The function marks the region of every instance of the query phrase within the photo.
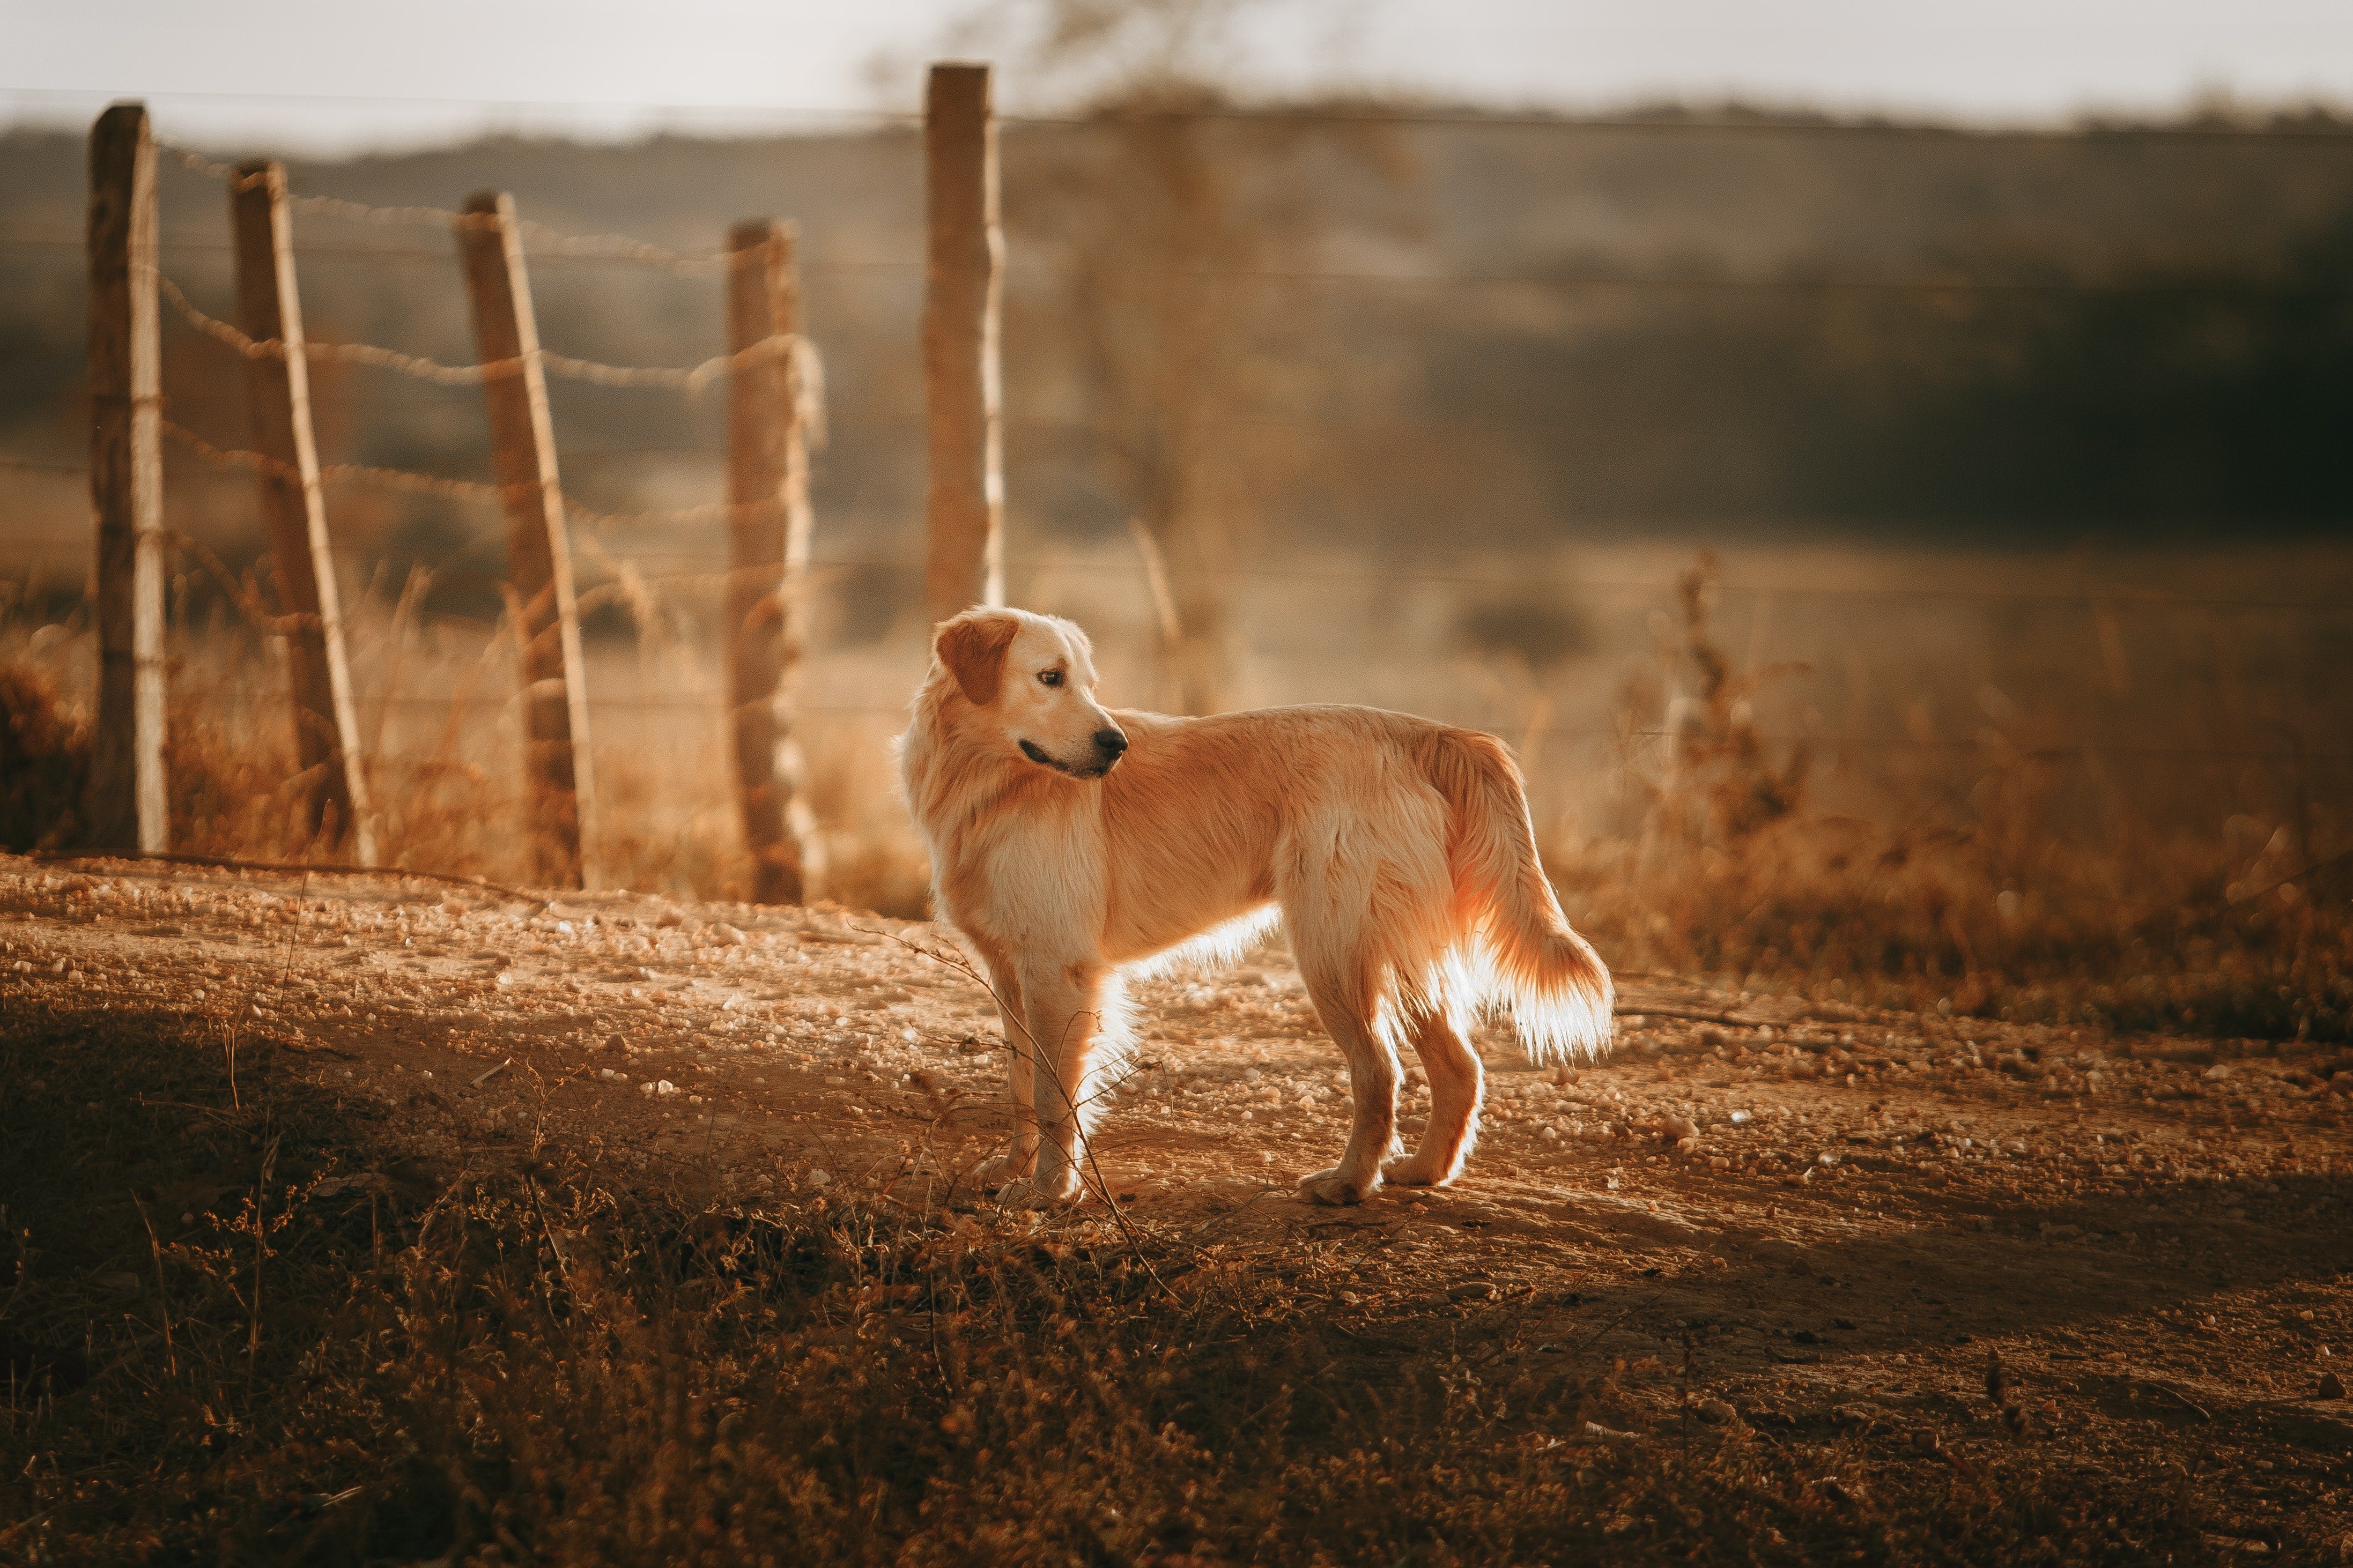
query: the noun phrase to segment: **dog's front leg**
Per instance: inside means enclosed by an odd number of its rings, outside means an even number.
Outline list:
[[[1036,1167],[1039,1140],[1034,1086],[1034,1051],[1027,1025],[1018,974],[1014,966],[995,946],[968,937],[981,953],[999,1014],[1012,1111],[1010,1141],[1006,1153],[983,1162],[976,1173],[985,1187],[997,1187],[1008,1180],[1029,1176]]]
[[[1100,996],[1106,972],[1098,963],[1081,961],[1052,968],[1029,967],[1021,974],[1020,986],[1034,1058],[1036,1168],[1029,1182],[1009,1182],[1000,1192],[1000,1202],[1025,1202],[1041,1207],[1072,1201],[1082,1195],[1081,1149],[1083,1107],[1080,1102],[1097,1032],[1102,1025]]]

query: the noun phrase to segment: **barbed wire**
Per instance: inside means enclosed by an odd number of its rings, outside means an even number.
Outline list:
[[[1951,738],[1914,735],[1819,734],[1771,739],[1772,745],[1801,742],[1836,752],[1914,753],[2001,752],[2021,761],[2050,763],[2095,761],[2099,755],[2251,762],[2293,761],[2300,764],[2353,763],[2353,752],[2276,747],[2086,741],[2060,745],[2038,744],[2002,735]],[[502,500],[514,488],[359,465],[334,465],[321,469],[321,482],[351,482],[471,499]],[[166,418],[164,432],[197,457],[222,468],[267,472],[300,479],[296,467],[259,452],[219,447]],[[1621,726],[1546,729],[1530,739],[1538,750],[1599,741],[1649,745],[1683,739],[1684,731]],[[730,515],[764,503],[719,503],[655,511],[599,513],[565,498],[565,511],[574,521],[593,525],[681,521]],[[721,588],[742,574],[713,563],[712,571],[645,575],[639,584],[677,590]],[[689,697],[668,699],[591,699],[591,707],[688,711],[725,711],[724,704]],[[1219,575],[1445,581],[1413,574],[1305,574],[1249,570]],[[195,548],[227,590],[243,604],[247,596],[234,576],[201,542],[174,530],[174,540]],[[903,705],[807,704],[805,711],[841,715],[903,713]],[[905,568],[904,562],[823,559],[807,563],[813,573],[865,567]],[[1042,562],[1030,563],[1030,570],[1124,570],[1107,563]],[[2115,592],[2043,596],[2085,603],[2116,601]],[[619,590],[610,583],[587,585],[582,595],[583,608],[599,601],[598,594]],[[1915,596],[1901,591],[1855,589],[1850,595],[1896,599]],[[248,604],[244,605],[268,629],[282,621]],[[442,699],[397,699],[399,705],[448,706]],[[506,699],[460,699],[460,706],[498,706]],[[1473,579],[1485,582],[1525,584],[1525,579]],[[1660,582],[1647,586],[1663,595],[1671,585]],[[2015,595],[1986,595],[1989,599],[2017,599]]]
[[[307,343],[308,358],[371,365],[441,385],[480,384],[522,374],[534,356],[548,373],[607,386],[657,386],[694,394],[733,369],[781,354],[791,355],[813,444],[822,441],[822,364],[805,336],[782,333],[690,367],[616,366],[546,352],[480,364],[454,365],[364,343]],[[1416,286],[1501,285],[1958,291],[2091,291],[2120,286],[2058,280],[1666,277],[1585,273],[1454,275],[1261,270],[1189,273],[1208,279],[1287,283],[1334,281]],[[2105,753],[2137,756],[2337,763],[2353,761],[2353,752],[2214,746],[2079,743],[2042,747],[2005,738],[1856,735],[1802,737],[1823,748],[1888,752],[1995,751],[2036,763],[2080,760]],[[621,235],[571,235],[532,220],[516,220],[538,255],[623,261],[685,273],[732,267],[744,251],[681,252]],[[471,501],[505,500],[540,487],[488,483],[359,464],[334,464],[320,468],[317,479]],[[328,196],[289,196],[295,209],[334,220],[377,226],[427,226],[462,231],[496,227],[498,216],[428,206],[384,206]],[[1755,587],[1745,592],[1807,596],[1970,599],[2141,606],[2140,595],[2115,589],[2026,595],[1969,591]],[[727,520],[777,505],[774,500],[608,512],[591,509],[559,492],[565,516],[584,526],[607,529]],[[1413,573],[1338,573],[1250,567],[1198,570],[1180,574],[1286,581],[1384,583],[1408,581],[1521,587],[1538,586],[1526,578]],[[172,279],[160,277],[161,289],[194,330],[248,359],[285,358],[284,341],[256,339],[196,307]],[[166,418],[164,434],[199,460],[217,468],[301,479],[297,467],[261,452],[219,447]],[[1621,726],[1548,730],[1529,738],[1536,748],[1605,740],[1629,745],[1676,741],[1679,731]],[[701,693],[670,699],[589,699],[591,707],[725,712],[728,705]],[[260,178],[183,149],[165,146],[185,167],[239,189],[252,189]],[[2257,279],[2152,279],[2120,287],[2144,290],[2288,288]],[[2333,603],[2189,599],[2147,595],[2159,605],[2322,611]],[[735,573],[674,573],[644,579],[676,591],[705,589],[729,582]],[[902,715],[904,707],[804,704],[803,712]],[[1134,569],[1107,563],[1034,563],[1031,570],[1132,573]],[[212,552],[187,535],[173,535],[196,550],[234,595],[243,592]],[[903,560],[812,563],[812,566],[917,570]],[[0,458],[0,468],[78,472],[70,467]],[[512,705],[513,699],[460,699],[467,706]],[[400,699],[399,705],[447,706],[434,698]],[[1642,121],[1641,130],[1704,129]],[[1598,584],[1570,580],[1558,586],[1589,588]]]
[[[1813,584],[1718,582],[1708,592],[1726,597],[1900,604],[1939,603],[2100,610],[2126,614],[2225,610],[2259,614],[2353,615],[2353,601],[2189,596],[2160,589],[2113,585],[2049,590],[1869,587]],[[1170,576],[1193,580],[1326,584],[1373,588],[1410,584],[1559,592],[1567,595],[1673,595],[1676,584],[1658,579],[1435,572],[1412,570],[1357,571],[1272,567],[1209,567],[1169,565]],[[1042,578],[1060,574],[1117,577],[1134,577],[1138,566],[1120,562],[1008,556],[1008,574]],[[814,573],[868,572],[915,579],[927,570],[919,557],[812,556],[807,564]],[[628,560],[706,567],[704,572],[649,575],[648,581],[688,581],[724,574],[723,559],[706,551],[631,549]],[[681,513],[595,513],[580,508],[582,516],[675,520]],[[335,545],[339,552],[373,555],[379,552],[359,545]]]
[[[356,464],[322,465],[317,473],[321,484],[351,485],[469,500],[505,501],[512,494],[536,494],[539,487],[529,483],[508,485],[430,475],[405,469]],[[774,509],[781,503],[772,500],[745,502],[717,502],[677,508],[628,511],[605,511],[592,509],[558,491],[567,520],[585,527],[601,529],[730,520]],[[164,434],[202,461],[220,469],[267,474],[300,484],[302,478],[298,466],[258,450],[221,447],[167,417],[160,422]]]
[[[2353,613],[2353,605],[2338,599],[2303,600],[2191,595],[2112,584],[2091,588],[2042,590],[1842,586],[1820,584],[1713,584],[1712,593],[1749,597],[1900,603],[1929,602],[2081,607],[2133,613],[2209,610],[2326,615]],[[1380,586],[1411,583],[1475,588],[1670,594],[1674,584],[1646,580],[1409,571],[1389,572],[1273,567],[1169,567],[1172,575],[1189,578]],[[455,500],[503,501],[508,490],[496,484],[357,464],[323,465],[320,481],[438,495]],[[639,511],[592,509],[565,493],[565,515],[577,523],[599,529],[727,520],[774,506],[776,501],[717,502]],[[300,482],[295,467],[259,451],[219,447],[166,417],[163,433],[213,468],[244,472],[265,471]],[[1134,567],[1113,562],[1011,558],[1008,569],[1036,574],[1068,573],[1132,576]],[[923,573],[922,562],[901,558],[820,557],[808,562],[812,570],[879,572],[913,576]],[[680,579],[724,576],[715,558],[685,552],[631,552],[632,558],[711,563],[712,573],[673,574]],[[70,465],[0,456],[0,468],[78,474],[87,471]],[[359,546],[336,546],[347,553]]]
[[[259,172],[248,174],[241,172],[232,164],[206,158],[191,150],[158,141],[155,144],[158,151],[168,154],[184,166],[200,174],[221,181],[238,192],[258,188],[265,180]]]
[[[2133,122],[2086,116],[2071,124],[2000,123],[1976,125],[1898,120],[1884,116],[1777,115],[1725,110],[1577,115],[1538,110],[1487,110],[1459,104],[1423,107],[1270,101],[1262,103],[1069,112],[1006,112],[994,117],[999,127],[1109,127],[1139,122],[1261,122],[1273,125],[1378,126],[1522,130],[1571,133],[1635,132],[1997,143],[2175,142],[2192,143],[2353,144],[2353,122],[2318,111],[2249,124],[2216,118],[2170,122]],[[762,116],[827,126],[915,131],[924,122],[922,111],[743,102],[667,103],[631,100],[512,99],[396,94],[263,92],[232,89],[166,89],[146,95],[156,100],[351,105],[354,102],[547,112],[586,110],[620,110],[641,115]],[[5,95],[85,103],[103,101],[104,94],[79,89],[14,87]]]
[[[377,261],[446,266],[455,259],[450,252],[438,248],[409,245],[343,245],[314,243],[297,238],[293,248],[301,258],[324,261]],[[918,271],[926,265],[922,259],[871,258],[831,258],[816,257],[796,260],[796,268],[805,275]],[[88,238],[81,232],[53,226],[0,224],[0,245],[24,248],[85,249]],[[237,249],[231,242],[185,237],[174,235],[158,239],[158,251],[195,256],[229,256]],[[628,258],[599,254],[572,255],[545,249],[528,252],[534,264],[625,261]],[[1017,263],[1009,271],[1017,275],[1028,269]]]
[[[354,483],[376,488],[437,495],[452,499],[504,500],[511,492],[529,494],[538,489],[533,485],[508,486],[427,475],[408,470],[354,464],[322,465],[317,473],[321,483]],[[257,450],[220,447],[168,417],[161,421],[162,433],[200,459],[218,468],[259,473],[301,483],[304,478],[297,465]]]
[[[680,252],[620,234],[573,235],[535,220],[514,218],[518,233],[547,252],[628,260],[681,272],[696,272],[732,268],[744,253],[722,248],[702,252]],[[379,205],[324,195],[289,195],[288,205],[294,209],[342,220],[378,226],[439,226],[459,231],[499,228],[498,216],[424,205]],[[254,188],[260,175],[241,174],[235,166],[206,158],[192,150],[159,142],[158,147],[192,171],[224,182],[238,191]]]
[[[612,386],[654,386],[697,394],[723,374],[772,357],[792,356],[804,389],[816,383],[821,410],[822,367],[814,348],[802,334],[778,332],[730,354],[717,355],[689,368],[613,366],[538,349],[533,354],[469,365],[452,365],[375,345],[309,342],[303,346],[309,359],[368,364],[443,385],[479,384],[520,374],[533,356],[545,371],[595,384]],[[255,340],[237,327],[201,310],[168,275],[157,273],[159,290],[194,330],[248,359],[285,358],[287,351],[283,339]]]
[[[2304,752],[2274,748],[2088,742],[2061,746],[2021,745],[1973,739],[1927,738],[1894,734],[1759,736],[1760,742],[1773,747],[1802,742],[1828,752],[1858,751],[1880,753],[2004,751],[2025,762],[2082,761],[2086,754],[2248,761],[2353,762],[2353,752]],[[1533,739],[1538,751],[1595,742],[1663,743],[1684,738],[1680,731],[1661,728],[1605,725],[1547,728]],[[722,695],[715,692],[658,698],[590,697],[590,708],[652,712],[702,712],[723,714],[733,710]],[[447,698],[423,696],[390,698],[393,706],[428,708],[493,708],[510,706],[521,699],[509,696],[453,695]],[[857,704],[796,704],[797,711],[840,716],[906,716],[907,702]],[[1506,722],[1505,730],[1525,727]]]
[[[2061,297],[2143,297],[2236,295],[2270,300],[2325,300],[2353,292],[2353,279],[2208,275],[2139,278],[2017,279],[1895,275],[1661,273],[1574,268],[1517,272],[1350,271],[1304,268],[1145,268],[1145,274],[1205,283],[1307,288],[1329,286],[1398,290],[1454,289],[1469,291],[1516,289],[1780,294],[1866,298],[1914,294],[1930,298],[1959,296],[2024,300]],[[328,247],[297,244],[298,254],[323,258],[443,263],[449,258],[439,251],[406,247]],[[913,273],[927,265],[916,258],[862,258],[844,259],[810,258],[796,264],[804,274]],[[0,245],[79,250],[87,240],[69,234],[24,233],[0,224]],[[229,255],[235,248],[228,243],[174,238],[160,240],[158,248],[192,254]],[[1055,277],[1050,268],[1014,261],[1004,268],[1008,279]],[[617,259],[610,257],[564,257],[540,252],[543,259]]]
[[[794,357],[801,415],[814,446],[824,442],[823,363],[804,335],[776,334],[742,350],[688,367],[616,366],[539,350],[536,355],[548,372],[607,386],[659,386],[693,393],[736,367],[785,352]],[[1681,286],[1914,288],[1932,292],[1976,289],[2084,289],[2100,285],[1970,279],[1672,279],[1573,277],[1556,274],[1472,276],[1336,273],[1293,271],[1206,273],[1202,276],[1272,281],[1335,280],[1385,283],[1631,283]],[[476,384],[522,373],[526,357],[456,366],[368,343],[306,343],[309,357],[371,365],[442,385]],[[633,260],[694,270],[731,261],[742,252],[682,253],[619,235],[574,236],[527,220],[523,225],[558,254]],[[320,469],[322,483],[361,485],[466,500],[504,500],[512,488],[360,464],[337,464]],[[370,225],[421,224],[463,230],[496,226],[496,216],[427,206],[381,206],[323,196],[289,197],[301,209]],[[776,504],[716,502],[686,507],[622,511],[599,511],[564,495],[565,515],[586,526],[607,528],[715,521]],[[196,308],[173,279],[158,275],[164,295],[194,330],[248,359],[285,356],[282,340],[259,341]],[[1406,580],[1493,585],[1525,585],[1525,579],[1423,574],[1356,574],[1214,567],[1184,574],[1325,582]],[[259,452],[219,447],[168,420],[164,430],[191,453],[213,467],[300,477],[292,466]],[[2137,595],[2109,588],[2099,592],[2029,595],[1989,592],[1855,590],[1861,597],[1978,598],[1992,601],[2136,602]],[[262,177],[166,143],[164,149],[194,172],[247,190]],[[2168,604],[2298,610],[2327,609],[2321,603],[2180,599],[2179,595],[2149,595]],[[1753,588],[1746,591],[1821,597],[1837,590]],[[70,467],[6,459],[6,467],[71,472]],[[839,565],[911,571],[902,562],[858,562]],[[1124,570],[1082,563],[1057,563],[1046,570]],[[2214,279],[2142,287],[2212,287]]]

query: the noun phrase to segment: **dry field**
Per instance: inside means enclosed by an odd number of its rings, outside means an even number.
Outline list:
[[[2055,558],[1754,551],[1696,575],[1682,552],[1629,548],[1398,576],[1304,557],[1264,563],[1237,595],[1233,701],[1364,700],[1493,730],[1523,751],[1548,868],[1624,987],[1618,1050],[1577,1075],[1536,1075],[1493,1040],[1488,1132],[1462,1184],[1334,1211],[1289,1195],[1340,1142],[1347,1093],[1282,952],[1142,988],[1145,1047],[1092,1144],[1093,1201],[1053,1216],[997,1214],[967,1177],[998,1138],[995,1019],[934,928],[887,753],[923,649],[905,623],[821,625],[802,717],[832,902],[748,910],[724,773],[712,612],[696,578],[607,577],[590,661],[604,833],[592,892],[520,895],[511,641],[404,593],[354,595],[362,720],[398,863],[452,879],[286,876],[16,856],[71,843],[86,736],[87,627],[28,593],[0,626],[0,1200],[16,1254],[0,1306],[7,1386],[0,1558],[41,1562],[1208,1563],[2353,1562],[2353,1416],[2339,1369],[2353,1327],[2347,1114],[2353,1088],[2353,768],[2342,551]],[[183,598],[174,629],[173,843],[239,858],[336,859],[296,834],[280,655],[252,623]],[[1111,547],[1027,567],[1017,596],[1096,630],[1112,700],[1148,703],[1161,680],[1134,559]]]
[[[1617,1049],[1586,1071],[1539,1075],[1492,1040],[1489,1131],[1465,1181],[1336,1211],[1290,1195],[1342,1139],[1346,1091],[1282,953],[1141,988],[1144,1048],[1092,1142],[1092,1200],[1052,1216],[996,1213],[967,1175],[998,1136],[995,1023],[938,929],[835,908],[754,910],[607,893],[514,899],[482,887],[0,858],[0,1166],[16,1258],[0,1327],[9,1362],[0,1550],[19,1562],[2111,1563],[2353,1560],[2353,1415],[2340,1376],[2353,1336],[2353,1057],[2342,1047],[1907,1014],[1629,973]]]
[[[1541,845],[1570,913],[1617,965],[1707,974],[1721,984],[2021,1022],[2287,1038],[2353,1038],[2353,687],[2336,677],[2353,652],[2353,553],[2314,545],[2059,555],[1841,547],[1745,550],[1702,570],[1684,548],[1626,545],[1453,561],[1439,571],[1303,552],[1268,555],[1234,584],[1230,703],[1365,701],[1493,731],[1524,754]],[[726,767],[713,577],[637,573],[630,551],[663,542],[612,539],[592,552],[590,689],[600,805],[594,885],[693,899],[740,898],[747,882]],[[492,622],[425,613],[426,595],[383,581],[351,599],[361,724],[395,864],[511,882],[524,876],[512,641]],[[921,629],[868,591],[901,579],[825,567],[799,725],[836,902],[921,918],[926,872],[897,798],[888,747],[926,657]],[[281,653],[226,599],[180,601],[171,741],[175,847],[269,860],[340,858],[299,834]],[[58,781],[47,815],[21,799],[16,764],[0,752],[0,847],[69,843],[93,654],[80,613],[0,584],[0,707],[34,710]],[[1093,629],[1111,703],[1150,707],[1167,689],[1135,552],[1122,541],[1017,562],[1016,597]]]

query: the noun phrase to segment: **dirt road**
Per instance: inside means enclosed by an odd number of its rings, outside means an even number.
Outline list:
[[[1326,1299],[1343,1328],[1404,1354],[1438,1330],[1503,1357],[1609,1357],[1634,1425],[1697,1417],[1774,1432],[1903,1432],[1926,1463],[1968,1464],[1972,1451],[2026,1441],[2063,1447],[2085,1469],[2158,1477],[2196,1471],[2243,1501],[2244,1540],[2353,1529],[2353,1406],[2338,1392],[2353,1355],[2353,1057],[2340,1049],[2008,1026],[1724,994],[1676,980],[1627,978],[1617,1051],[1583,1072],[1535,1072],[1494,1038],[1486,1134],[1460,1185],[1333,1210],[1293,1198],[1292,1182],[1331,1160],[1344,1138],[1348,1089],[1286,959],[1271,951],[1240,971],[1138,986],[1139,1055],[1092,1146],[1103,1193],[1133,1225],[1185,1234],[1215,1266],[1270,1270]],[[225,1055],[270,1049],[322,1085],[388,1103],[418,1155],[456,1163],[520,1155],[539,1139],[745,1201],[805,1204],[849,1187],[991,1214],[966,1174],[1002,1136],[996,1016],[942,931],[834,910],[770,910],[600,894],[515,900],[481,888],[111,862],[67,866],[0,857],[0,1015],[166,1008],[199,1023]],[[1101,1200],[1062,1215],[987,1222],[1107,1231]]]

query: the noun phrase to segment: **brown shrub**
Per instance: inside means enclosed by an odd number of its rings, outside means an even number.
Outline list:
[[[1905,815],[1894,824],[1808,810],[1809,751],[1798,742],[1776,763],[1757,733],[1754,699],[1799,667],[1746,670],[1715,640],[1707,616],[1714,562],[1704,555],[1680,582],[1681,616],[1660,649],[1671,752],[1665,766],[1643,775],[1646,816],[1631,841],[1558,840],[1545,848],[1574,914],[1619,967],[1703,973],[1728,986],[1802,991],[1843,1002],[2033,1022],[2267,1037],[2353,1038],[2353,909],[2333,868],[2266,858],[2241,870],[2221,844],[2122,821],[2092,840],[2054,799],[2047,747],[1996,733],[1954,753],[1974,786],[1964,795],[1938,775],[1897,796]],[[1626,730],[1660,692],[1630,692]]]
[[[0,662],[0,844],[19,849],[53,847],[74,841],[88,777],[90,742],[86,722],[65,700],[53,676],[30,662]]]

